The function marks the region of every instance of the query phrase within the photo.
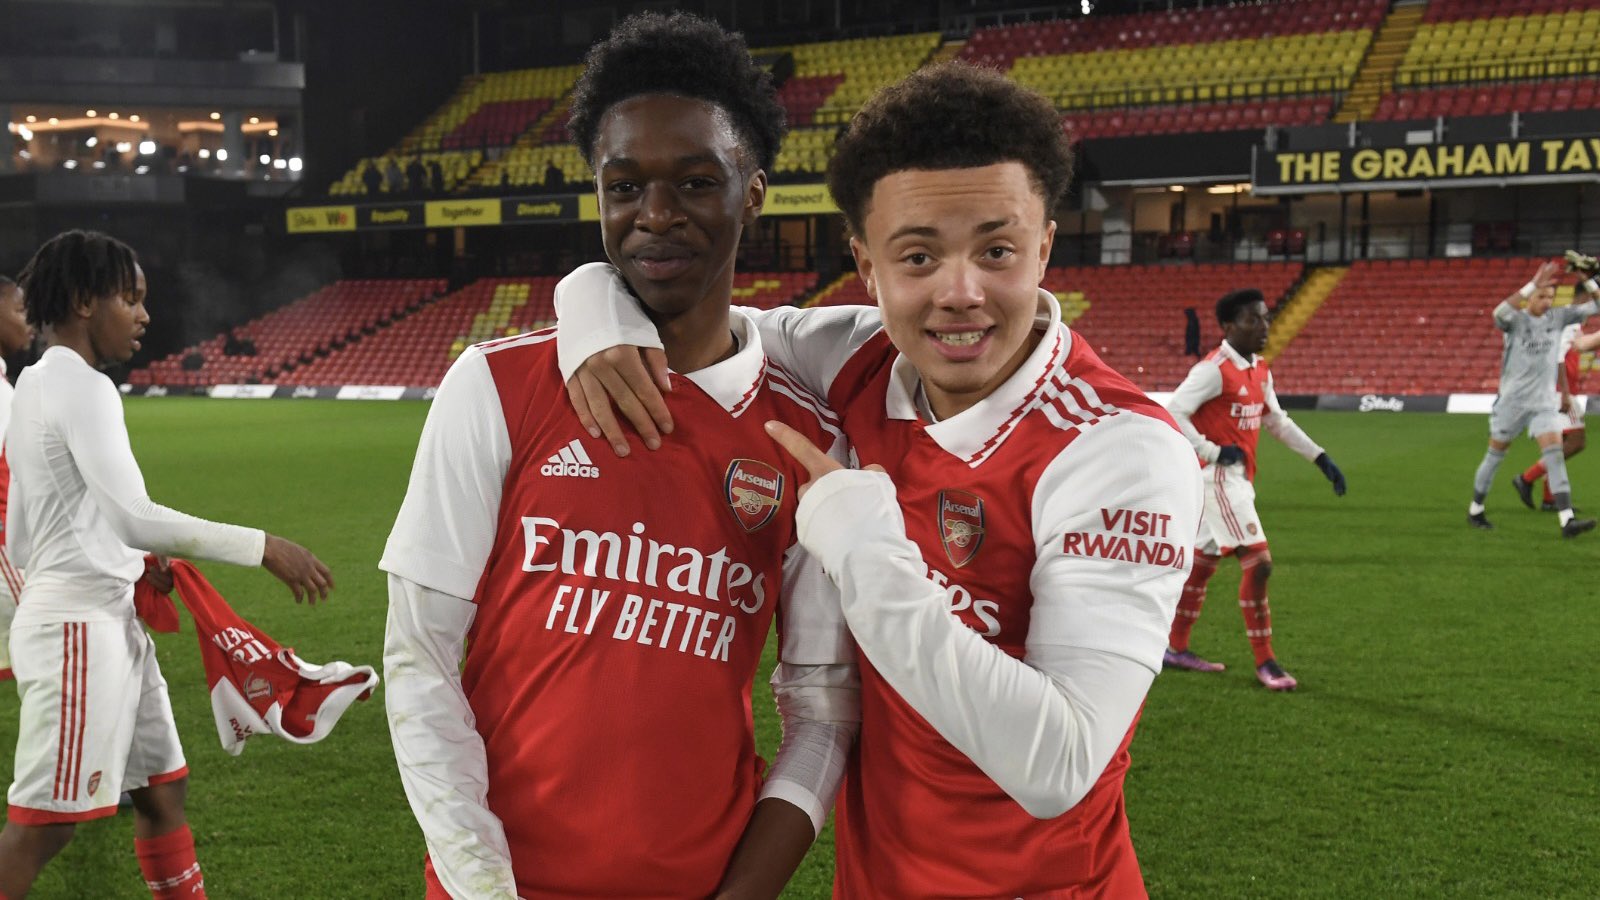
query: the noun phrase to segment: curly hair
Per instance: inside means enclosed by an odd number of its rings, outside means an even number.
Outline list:
[[[1215,313],[1218,323],[1224,326],[1233,322],[1241,311],[1246,307],[1259,302],[1264,303],[1265,299],[1264,295],[1260,290],[1253,288],[1246,288],[1230,292],[1218,300],[1215,309]]]
[[[1025,165],[1049,216],[1068,189],[1072,176],[1073,156],[1058,113],[1047,99],[992,70],[955,61],[923,68],[870,98],[838,139],[827,173],[827,185],[852,231],[859,235],[874,186],[883,177],[899,171],[974,168],[1012,161]]]
[[[130,247],[109,235],[94,231],[72,230],[61,233],[41,246],[20,274],[17,280],[24,294],[24,306],[27,322],[38,329],[67,319],[73,302],[81,298],[97,299],[133,291],[136,285],[136,255]]]
[[[785,116],[769,73],[754,63],[742,34],[726,31],[710,20],[679,12],[669,15],[647,12],[628,17],[609,36],[589,49],[584,70],[572,92],[569,129],[584,159],[592,163],[600,122],[606,111],[616,103],[642,94],[665,93],[706,101],[725,111],[749,159],[761,169],[771,171],[786,130]]]

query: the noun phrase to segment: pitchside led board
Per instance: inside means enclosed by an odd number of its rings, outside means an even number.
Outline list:
[[[1357,191],[1377,189],[1411,189],[1423,187],[1460,187],[1595,180],[1600,171],[1600,136],[1571,136],[1450,143],[1421,143],[1413,145],[1277,151],[1255,147],[1253,162],[1253,194],[1307,193],[1322,190]]]
[[[595,222],[600,219],[595,195],[588,193],[579,195],[551,195],[520,197],[408,201],[287,208],[286,231],[291,234],[427,228],[504,225],[543,222]],[[823,184],[777,185],[769,187],[763,214],[773,216],[829,214],[838,212]]]

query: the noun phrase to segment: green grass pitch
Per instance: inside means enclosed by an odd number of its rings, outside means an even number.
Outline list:
[[[1535,455],[1530,441],[1514,446],[1489,502],[1494,533],[1472,532],[1463,522],[1471,477],[1487,436],[1482,416],[1301,414],[1296,417],[1345,469],[1352,489],[1336,499],[1316,469],[1265,437],[1258,498],[1277,565],[1271,589],[1279,657],[1305,686],[1295,695],[1271,695],[1255,684],[1236,598],[1237,566],[1223,564],[1193,646],[1230,667],[1223,675],[1171,672],[1157,680],[1139,727],[1126,794],[1135,841],[1153,897],[1591,897],[1600,895],[1600,652],[1600,600],[1591,584],[1600,556],[1600,533],[1563,543],[1550,516],[1521,508],[1505,481]],[[262,526],[309,545],[335,570],[338,592],[325,607],[298,607],[264,572],[207,564],[205,570],[247,618],[312,661],[380,662],[386,596],[376,562],[401,497],[425,406],[413,403],[261,402],[162,399],[127,401],[129,427],[154,498],[194,514]],[[191,624],[183,633],[156,638],[192,769],[189,811],[210,894],[222,898],[398,898],[419,896],[423,847],[395,774],[380,697],[351,709],[328,740],[308,748],[257,737],[239,758],[226,757],[215,738]],[[33,895],[38,898],[146,898],[132,853],[129,816],[82,825],[74,844],[43,875]],[[831,883],[831,846],[826,839],[810,855],[787,896],[826,897]],[[1573,460],[1579,504],[1600,507],[1600,449]],[[0,779],[9,784],[17,700],[7,689],[0,692]],[[770,757],[778,728],[763,687],[757,693],[759,744]]]

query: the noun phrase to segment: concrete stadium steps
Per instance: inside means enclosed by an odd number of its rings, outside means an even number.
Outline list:
[[[1377,32],[1352,86],[1333,121],[1339,123],[1372,119],[1381,97],[1393,82],[1394,75],[1424,16],[1428,1],[1408,2],[1403,1],[1390,10]]]
[[[1348,271],[1348,267],[1327,267],[1314,270],[1284,302],[1277,310],[1263,355],[1270,361],[1276,360],[1292,342],[1307,322],[1325,302]]]

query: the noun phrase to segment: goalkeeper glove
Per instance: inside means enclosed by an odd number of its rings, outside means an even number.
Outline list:
[[[1338,496],[1342,496],[1346,493],[1347,487],[1345,477],[1325,451],[1316,458],[1315,463],[1325,476],[1332,484],[1334,493]]]
[[[1566,265],[1567,271],[1580,273],[1586,277],[1594,277],[1600,273],[1600,261],[1593,256],[1583,254],[1575,250],[1567,250],[1565,254]]]
[[[1245,457],[1244,451],[1238,445],[1226,445],[1219,448],[1217,459],[1217,464],[1225,466],[1237,464],[1243,462]]]

